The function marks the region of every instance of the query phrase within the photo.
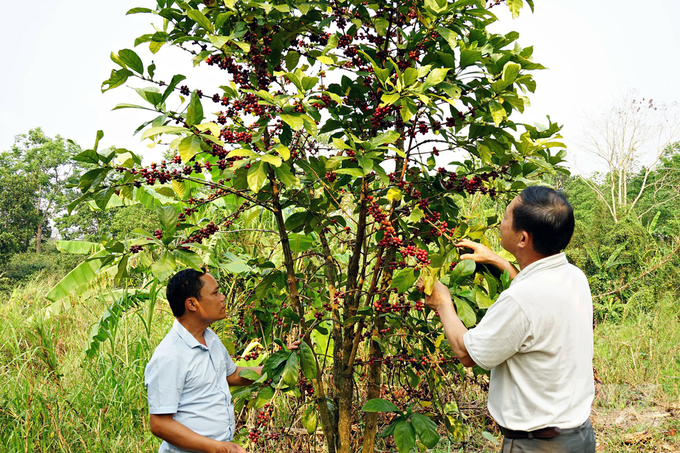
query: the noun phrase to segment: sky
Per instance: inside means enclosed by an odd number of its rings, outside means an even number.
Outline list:
[[[141,14],[126,16],[128,10],[136,6],[153,7],[152,0],[118,0],[105,2],[88,0],[34,0],[30,2],[4,2],[0,54],[0,151],[10,150],[16,136],[40,125],[48,136],[62,135],[87,149],[93,145],[97,129],[105,132],[101,146],[123,147],[150,156],[160,156],[163,150],[150,150],[132,132],[149,117],[141,111],[111,109],[122,102],[137,103],[138,95],[132,90],[121,87],[102,94],[101,84],[116,66],[109,58],[110,52],[133,47],[134,39],[142,34],[153,32],[151,15]],[[546,123],[546,115],[563,127],[562,134],[567,145],[569,166],[574,173],[588,174],[606,167],[581,149],[583,131],[592,117],[631,90],[637,90],[638,96],[666,103],[680,102],[680,26],[680,0],[535,0],[535,13],[525,6],[518,19],[512,19],[504,4],[492,9],[501,20],[491,28],[495,32],[519,31],[521,46],[534,46],[534,60],[549,68],[534,74],[538,87],[522,120],[529,123]],[[161,79],[169,80],[174,72],[188,75],[187,85],[200,87],[202,76],[185,61],[189,59],[181,53],[163,51],[153,56],[140,45],[136,50],[147,65],[154,58]]]

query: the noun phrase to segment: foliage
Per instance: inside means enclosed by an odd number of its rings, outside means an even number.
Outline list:
[[[12,254],[27,251],[30,241],[35,236],[42,213],[36,209],[37,197],[37,186],[34,181],[25,175],[7,174],[2,173],[0,177],[0,263],[6,262]]]
[[[486,27],[497,19],[481,0],[364,3],[343,0],[330,2],[182,2],[159,0],[155,9],[135,8],[130,13],[151,13],[163,21],[154,32],[137,38],[136,45],[147,43],[154,54],[169,44],[185,50],[196,64],[224,75],[218,92],[184,86],[184,74],[161,81],[154,63],[146,66],[136,52],[127,48],[111,55],[117,66],[102,87],[104,91],[121,86],[132,77],[147,83],[136,91],[144,104],[122,104],[115,108],[138,108],[156,113],[140,127],[142,138],[167,146],[173,160],[144,168],[138,155],[122,148],[99,151],[100,132],[93,148],[77,155],[74,160],[94,166],[78,180],[82,196],[68,208],[88,201],[100,209],[137,202],[156,212],[160,229],[134,229],[135,239],[105,238],[100,245],[64,243],[64,247],[94,254],[48,295],[55,302],[107,273],[121,286],[135,273],[154,277],[159,287],[180,267],[208,267],[225,285],[239,315],[232,332],[240,345],[260,341],[266,349],[263,376],[249,387],[233,390],[237,408],[264,408],[275,395],[286,394],[296,401],[309,431],[322,427],[329,452],[374,451],[379,413],[358,411],[363,401],[389,397],[401,413],[385,428],[401,452],[421,443],[427,447],[434,445],[433,418],[443,423],[454,438],[464,438],[460,413],[440,397],[450,384],[464,375],[462,366],[450,358],[450,348],[413,285],[422,277],[427,292],[438,278],[450,286],[458,311],[468,326],[475,325],[509,280],[459,258],[453,242],[464,237],[488,242],[484,231],[498,223],[498,217],[481,209],[463,216],[467,204],[486,198],[504,200],[543,175],[556,173],[565,155],[555,123],[543,130],[511,120],[512,113],[525,110],[526,94],[536,89],[530,72],[543,67],[531,61],[532,48],[518,46],[518,33],[492,34]],[[248,432],[249,442],[275,449],[277,433],[263,433],[261,425]],[[381,391],[383,381],[407,382],[412,391],[400,400]],[[284,337],[304,337],[304,345],[296,352],[276,349]],[[257,230],[258,241],[237,242],[243,230]],[[515,16],[523,1],[507,2]],[[361,435],[351,428],[361,422]]]
[[[23,176],[36,187],[36,195],[35,210],[40,214],[37,222],[36,241],[36,252],[40,253],[43,240],[49,238],[49,234],[44,235],[43,230],[49,228],[49,222],[65,203],[65,186],[69,178],[73,176],[75,167],[70,158],[79,148],[74,142],[65,140],[59,136],[52,138],[46,136],[39,127],[31,130],[26,134],[17,135],[11,151],[3,153],[0,157],[0,162],[3,174],[14,174]]]

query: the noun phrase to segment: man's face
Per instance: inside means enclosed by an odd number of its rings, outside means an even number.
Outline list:
[[[209,274],[205,274],[199,278],[203,283],[200,293],[200,298],[198,301],[199,308],[198,313],[205,319],[211,323],[226,317],[226,311],[225,296],[220,292],[219,287],[214,277]]]
[[[515,247],[522,233],[514,231],[513,226],[513,211],[518,202],[518,197],[515,197],[510,204],[506,208],[503,220],[502,219],[500,227],[501,237],[501,246],[507,251],[514,254]]]

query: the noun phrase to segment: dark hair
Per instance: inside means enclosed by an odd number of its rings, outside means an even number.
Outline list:
[[[572,208],[564,195],[550,188],[542,186],[532,186],[525,189],[520,193],[512,213],[512,227],[514,231],[525,231],[531,235],[534,249],[537,253],[548,256],[558,253],[568,245],[573,234],[575,222]]]
[[[185,303],[186,299],[193,297],[200,301],[200,292],[204,283],[200,278],[206,273],[200,272],[193,269],[186,269],[177,273],[170,278],[166,290],[166,296],[174,316],[181,317],[185,311]]]

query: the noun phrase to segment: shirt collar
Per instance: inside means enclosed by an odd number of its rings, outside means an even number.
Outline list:
[[[175,318],[173,325],[173,329],[182,340],[191,348],[200,347],[198,348],[207,349],[204,345],[200,344],[192,334]],[[208,342],[206,339],[206,345]]]
[[[518,275],[512,280],[511,285],[530,277],[532,275],[543,270],[554,268],[567,264],[568,264],[565,253],[562,252],[557,254],[546,257],[536,261],[530,264],[520,271]]]

